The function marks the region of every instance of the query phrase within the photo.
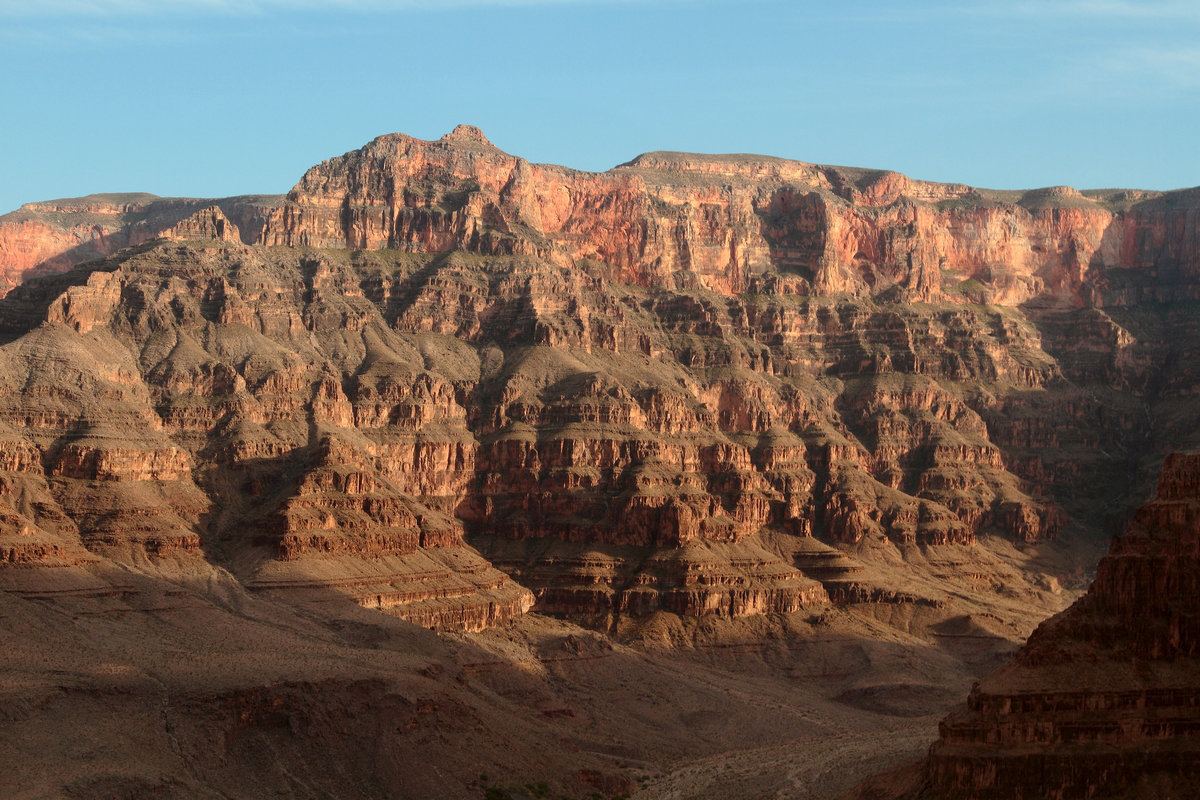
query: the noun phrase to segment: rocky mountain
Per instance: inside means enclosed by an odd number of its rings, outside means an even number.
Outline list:
[[[352,690],[361,706],[412,688],[411,675],[386,677],[386,658],[355,649],[403,639],[447,667],[438,697],[501,717],[494,696],[464,699],[465,663],[506,664],[494,691],[545,655],[541,613],[566,618],[575,659],[615,643],[765,647],[835,625],[863,653],[897,641],[933,654],[905,667],[904,687],[883,688],[872,660],[830,655],[833,703],[892,715],[941,711],[948,681],[966,681],[1068,600],[1088,568],[1087,543],[1125,520],[1144,487],[1137,476],[1168,447],[1199,446],[1198,192],[999,192],[915,181],[894,173],[812,165],[763,157],[649,154],[599,175],[530,163],[497,150],[477,129],[462,126],[434,143],[392,134],[309,170],[287,197],[181,201],[106,196],[32,205],[0,219],[0,252],[21,251],[13,273],[38,272],[0,302],[0,589],[73,620],[95,613],[136,620],[176,601],[249,639],[264,637],[293,654],[318,652],[317,663],[365,663],[383,683]],[[198,709],[275,705],[234,650],[214,670],[211,696],[190,699]],[[287,719],[292,732],[331,714],[355,672],[297,663],[271,680],[335,686]],[[394,619],[454,635],[487,631],[494,656],[432,644]],[[164,649],[145,686],[188,686]],[[72,654],[90,664],[104,629],[88,627]],[[528,757],[561,779],[571,760]],[[131,643],[110,654],[113,665],[140,663]],[[531,728],[520,745],[535,755],[546,745]],[[166,634],[228,652],[201,633]],[[41,690],[9,689],[32,710]],[[37,613],[21,611],[22,630],[37,629]],[[30,667],[30,686],[55,684]],[[229,785],[196,775],[189,786]],[[278,616],[286,633],[261,633]]]
[[[1037,191],[1005,194],[915,181],[893,173],[825,167],[761,157],[649,154],[601,175],[531,164],[497,150],[477,129],[463,126],[434,143],[394,134],[310,170],[282,202],[268,198],[197,201],[108,198],[29,205],[0,230],[26,229],[33,213],[69,232],[107,215],[112,233],[91,242],[92,251],[158,234],[136,249],[10,293],[3,320],[11,335],[8,426],[60,507],[70,481],[142,481],[183,501],[160,525],[141,520],[133,538],[116,510],[73,524],[85,541],[135,539],[211,553],[257,587],[353,586],[356,599],[389,608],[483,591],[473,618],[411,612],[428,623],[476,626],[520,612],[529,601],[491,597],[506,584],[487,565],[408,563],[467,536],[485,557],[534,591],[541,609],[621,620],[661,608],[683,614],[788,612],[833,598],[888,595],[892,590],[853,578],[859,566],[813,555],[803,541],[912,548],[971,545],[983,533],[1028,543],[1118,517],[1138,457],[1192,420],[1156,413],[1186,396],[1196,377],[1189,356],[1198,210],[1193,193]],[[454,589],[431,575],[476,575]],[[53,419],[30,415],[55,396]]]
[[[361,149],[313,167],[270,215],[259,241],[277,245],[443,252],[459,248],[485,255],[526,255],[568,266],[590,258],[608,265],[613,280],[667,290],[702,288],[724,295],[755,293],[769,285],[787,294],[834,295],[928,301],[948,296],[1011,307],[1035,299],[1078,307],[1126,305],[1133,301],[1197,296],[1195,267],[1200,249],[1200,192],[1078,191],[1067,186],[1011,193],[916,181],[894,172],[823,166],[756,156],[710,156],[652,152],[600,175],[530,163],[496,149],[477,128],[462,126],[434,143],[397,134],[379,137]]]

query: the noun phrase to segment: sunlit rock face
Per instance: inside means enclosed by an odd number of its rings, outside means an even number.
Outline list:
[[[310,169],[266,222],[258,240],[268,244],[443,252],[460,249],[488,255],[531,255],[564,265],[591,258],[608,265],[611,280],[667,289],[699,287],[729,296],[756,290],[768,273],[793,292],[933,300],[948,294],[1011,307],[1037,298],[1073,305],[1108,305],[1169,296],[1183,287],[1195,299],[1200,238],[1200,199],[1195,190],[1169,193],[1111,190],[1082,193],[1069,187],[1004,192],[913,180],[894,172],[823,166],[766,157],[650,153],[604,173],[587,173],[556,166],[532,164],[496,149],[478,129],[463,125],[433,143],[394,133]]]
[[[283,201],[281,196],[247,196],[210,200],[183,198],[160,198],[148,193],[99,194],[86,197],[27,203],[18,210],[0,217],[0,296],[29,278],[63,272],[81,263],[107,256],[120,250],[162,236],[255,241],[260,234],[269,212]]]
[[[761,157],[652,153],[601,174],[533,164],[499,151],[476,129],[462,126],[434,143],[394,134],[310,169],[287,196],[188,201],[106,196],[33,205],[0,219],[0,250],[16,277],[32,270],[48,276],[10,291],[0,314],[0,410],[4,513],[0,551],[28,577],[106,559],[136,566],[169,556],[220,567],[257,592],[347,599],[433,627],[481,629],[530,609],[615,618],[656,613],[738,616],[785,612],[845,598],[901,597],[902,590],[857,582],[853,563],[809,544],[910,554],[942,550],[963,575],[980,575],[977,541],[995,536],[1022,544],[1110,523],[1132,504],[1139,461],[1197,434],[1190,396],[1200,381],[1195,360],[1196,192],[997,192],[915,181],[895,173],[814,165]],[[59,276],[49,274],[132,243],[137,245]]]

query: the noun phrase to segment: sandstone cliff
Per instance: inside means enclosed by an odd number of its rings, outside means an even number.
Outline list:
[[[1069,187],[1004,192],[913,180],[894,172],[823,166],[757,156],[710,156],[652,152],[604,173],[585,173],[554,166],[532,164],[496,149],[477,128],[461,126],[434,143],[398,134],[379,137],[361,149],[311,168],[270,216],[258,240],[270,244],[441,252],[462,249],[486,255],[531,255],[565,265],[589,258],[607,264],[609,279],[664,289],[700,287],[730,296],[759,290],[766,272],[792,292],[935,300],[947,295],[967,301],[1015,305],[1034,299],[1072,305],[1108,305],[1198,294],[1196,266],[1200,248],[1200,197],[1196,190],[1168,193],[1115,190],[1080,192]]]
[[[123,248],[141,243],[173,229],[176,235],[182,235],[186,229],[177,227],[186,219],[206,208],[215,208],[228,225],[229,235],[236,239],[245,234],[249,242],[258,238],[267,215],[283,198],[276,196],[248,196],[209,200],[166,198],[140,193],[136,194],[100,194],[83,197],[25,204],[17,211],[0,216],[0,297],[28,278],[63,272],[78,264],[112,254]],[[195,227],[190,233],[201,238],[211,238],[210,233]]]
[[[1200,379],[1191,346],[1200,336],[1189,305],[1195,268],[1196,193],[1080,193],[1063,188],[1008,194],[913,181],[900,175],[747,156],[647,155],[601,175],[531,164],[497,150],[478,130],[462,126],[434,143],[391,134],[309,171],[281,204],[265,198],[202,201],[96,198],[31,206],[18,214],[73,225],[89,215],[110,216],[138,247],[11,291],[2,310],[5,421],[33,492],[47,493],[64,524],[42,526],[17,504],[18,521],[77,560],[119,552],[182,552],[223,566],[260,592],[327,591],[434,626],[478,627],[511,618],[533,600],[492,565],[528,586],[542,610],[591,614],[608,623],[665,610],[689,616],[787,612],[832,599],[915,597],[847,562],[812,560],[809,537],[883,563],[947,564],[935,573],[998,588],[1011,584],[976,541],[996,535],[1023,544],[1110,523],[1125,511],[1140,453],[1196,435],[1189,394]],[[922,601],[943,603],[944,592],[927,584]]]
[[[53,273],[158,235],[215,202],[247,243],[361,249],[389,248],[430,253],[464,250],[484,255],[530,255],[566,266],[587,258],[607,264],[609,279],[667,289],[698,287],[729,295],[758,291],[766,281],[787,292],[1016,305],[1029,302],[1103,307],[1200,297],[1195,270],[1200,247],[1200,193],[1193,189],[1165,193],[1136,190],[1078,190],[1063,186],[1024,191],[1001,191],[919,181],[890,171],[824,166],[761,156],[649,153],[601,174],[531,163],[498,150],[477,128],[463,125],[435,142],[393,133],[310,169],[287,196],[232,197],[217,201],[158,198],[151,195],[100,195],[30,204],[0,219],[0,289],[7,290],[29,276]]]
[[[530,605],[526,595],[464,544],[464,538],[534,592],[542,610],[623,618],[664,610],[687,616],[778,613],[874,591],[832,580],[846,571],[806,568],[797,543],[810,536],[847,546],[964,547],[982,531],[1033,542],[1054,532],[1060,513],[1009,470],[963,386],[1041,390],[1058,374],[1029,326],[983,310],[897,306],[885,311],[856,302],[771,295],[732,301],[701,290],[662,293],[607,282],[600,266],[570,269],[529,258],[249,248],[217,239],[151,243],[90,268],[18,289],[4,301],[5,319],[28,327],[3,349],[7,375],[0,406],[19,452],[74,527],[68,541],[110,558],[133,546],[152,553],[183,551],[224,565],[259,592],[329,592],[433,626],[478,627],[509,618]],[[196,224],[212,233],[215,216],[204,211]]]
[[[435,142],[394,134],[310,169],[261,229],[264,243],[339,248],[390,248],[426,254],[460,250],[485,255],[524,255],[654,295],[712,292],[711,299],[665,306],[655,298],[656,314],[694,316],[677,334],[720,337],[733,330],[753,341],[740,363],[754,369],[764,346],[773,349],[765,371],[790,375],[920,373],[939,382],[984,379],[1001,385],[964,395],[1009,471],[1066,507],[1066,519],[1048,507],[1033,510],[1016,496],[1001,514],[1033,540],[1073,517],[1110,526],[1136,501],[1128,483],[1162,442],[1191,442],[1184,396],[1198,374],[1185,352],[1196,325],[1186,305],[1197,298],[1199,192],[1051,189],[999,191],[917,181],[892,172],[823,166],[766,157],[650,153],[602,174],[528,163],[497,149],[476,129],[463,125]],[[646,348],[646,332],[623,334],[608,310],[575,304],[588,338],[628,336],[621,349]],[[676,347],[673,352],[687,367],[716,368],[702,348]],[[846,327],[837,337],[807,338],[803,325],[827,326],[826,318]],[[811,297],[797,312],[769,297]],[[851,433],[875,451],[875,433],[855,428]],[[939,322],[930,328],[908,316],[914,308]],[[987,343],[959,339],[959,331],[986,332]],[[988,515],[957,514],[971,528]],[[860,524],[848,506],[838,513],[852,527]],[[550,345],[570,342],[556,331],[545,334]],[[453,303],[455,287],[446,287],[437,299]],[[910,447],[893,455],[925,457]],[[912,433],[896,428],[897,442]],[[949,529],[946,540],[965,540]]]
[[[1200,454],[1168,456],[1154,499],[1139,509],[1129,527],[1101,562],[1092,589],[1071,608],[1041,625],[1010,664],[983,679],[972,691],[965,708],[945,718],[928,761],[929,795],[950,798],[1187,798],[1200,791],[1200,616],[1197,587],[1200,576]]]

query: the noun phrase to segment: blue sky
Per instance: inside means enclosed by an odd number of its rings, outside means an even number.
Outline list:
[[[1026,188],[1064,183],[1083,188],[1119,186],[1164,189],[1200,184],[1200,2],[1045,0],[1041,2],[847,2],[669,0],[0,0],[0,60],[3,114],[0,120],[0,213],[30,201],[110,190],[207,197],[287,191],[307,167],[393,130],[435,139],[462,121],[480,126],[498,147],[531,160],[601,171],[649,150],[762,153],[815,162],[896,169],[914,177],[1000,188]]]

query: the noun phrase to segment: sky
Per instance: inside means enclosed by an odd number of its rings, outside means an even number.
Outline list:
[[[1200,184],[1200,2],[1157,0],[932,1],[680,0],[0,0],[0,214],[32,201],[102,192],[144,191],[166,196],[214,197],[288,191],[308,167],[394,131],[434,140],[461,122],[479,126],[499,148],[533,161],[601,171],[653,150],[765,154],[819,163],[893,169],[917,178],[996,188],[1030,188],[1053,185],[1171,189]]]

